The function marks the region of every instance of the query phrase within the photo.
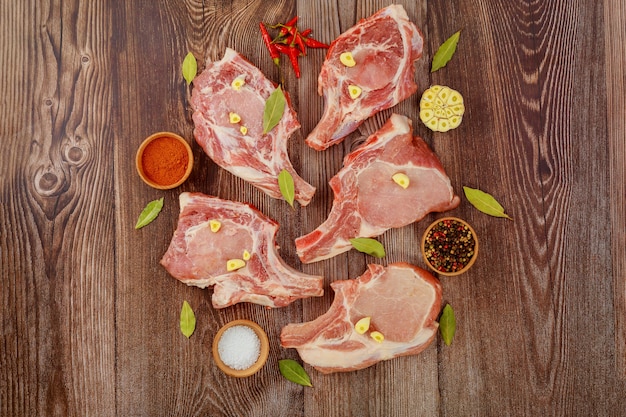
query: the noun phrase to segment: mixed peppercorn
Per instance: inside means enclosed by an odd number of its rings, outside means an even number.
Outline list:
[[[298,59],[301,56],[305,56],[308,48],[328,48],[330,46],[311,37],[312,29],[307,29],[300,32],[296,25],[298,18],[297,15],[284,24],[279,24],[268,26],[273,29],[279,29],[278,35],[272,39],[264,22],[260,22],[260,30],[265,44],[274,63],[278,66],[280,63],[280,55],[285,55],[289,58],[297,79],[301,75]]]
[[[424,238],[424,252],[426,259],[435,270],[444,273],[455,273],[464,269],[471,261],[475,255],[476,240],[469,226],[463,223],[453,219],[444,219],[437,222],[426,234]]]

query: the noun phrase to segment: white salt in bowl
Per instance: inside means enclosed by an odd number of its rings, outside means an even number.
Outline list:
[[[269,355],[269,341],[266,332],[256,323],[249,320],[239,319],[230,322],[223,326],[217,333],[214,339],[213,344],[212,351],[214,359],[218,367],[227,375],[235,377],[247,377],[252,375],[259,371],[264,365]],[[236,326],[246,326],[254,332],[258,338],[260,343],[259,350],[259,356],[253,364],[245,369],[235,369],[227,365],[223,360],[220,354],[219,349],[220,341],[225,331]]]

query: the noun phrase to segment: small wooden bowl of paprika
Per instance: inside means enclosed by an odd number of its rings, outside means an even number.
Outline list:
[[[452,217],[444,217],[433,222],[425,231],[422,240],[421,249],[423,257],[429,267],[434,271],[439,274],[447,276],[455,276],[465,272],[475,263],[478,253],[478,241],[477,236],[473,228],[466,222],[460,218]]]
[[[162,190],[166,190],[175,188],[182,184],[189,176],[193,167],[193,154],[190,146],[185,139],[175,133],[169,132],[159,132],[151,135],[143,141],[138,150],[136,156],[136,165],[139,175],[146,184],[154,188]]]

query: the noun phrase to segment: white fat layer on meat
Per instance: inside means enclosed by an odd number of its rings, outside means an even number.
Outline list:
[[[266,178],[267,178],[267,174],[249,167],[243,166],[232,166],[228,168],[231,173],[241,178],[245,178],[248,182],[255,183],[265,182]]]
[[[204,279],[181,279],[179,280],[189,286],[195,286],[203,289],[209,286],[214,284],[213,279],[211,278],[208,278]]]
[[[179,203],[180,211],[181,211],[191,202],[193,198],[191,194],[187,192],[184,192],[180,194],[179,199]]]
[[[357,367],[364,362],[387,360],[399,356],[410,350],[427,343],[437,330],[438,326],[437,322],[433,328],[422,329],[410,343],[404,343],[392,342],[385,340],[381,343],[371,340],[364,340],[363,348],[353,351],[347,351],[343,353],[336,349],[331,348],[327,349],[314,345],[309,346],[308,344],[297,348],[299,355],[303,361],[316,367],[325,368],[349,368]],[[368,333],[359,336],[364,339],[371,339]]]
[[[248,302],[271,307],[275,307],[274,299],[282,297],[288,298],[292,295],[283,286],[272,283],[263,287],[264,294],[259,294],[254,292],[259,290],[259,286],[249,285],[248,281],[230,279],[226,274],[216,278],[216,287],[215,285],[212,301],[215,306],[226,306],[232,304],[233,300],[237,300],[237,302]],[[250,275],[245,267],[237,271],[244,275]]]

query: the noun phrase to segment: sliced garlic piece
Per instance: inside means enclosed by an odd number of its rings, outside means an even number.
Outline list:
[[[355,331],[359,334],[363,334],[369,329],[371,320],[371,317],[364,317],[357,321],[355,325]]]
[[[371,338],[380,343],[384,342],[384,338],[383,334],[377,331],[374,331],[370,333]]]
[[[242,135],[246,135],[248,131],[248,128],[245,126],[241,126],[240,129],[240,131]]]
[[[410,181],[409,177],[406,174],[402,173],[397,173],[392,176],[393,181],[397,184],[404,189],[408,188]]]
[[[361,94],[362,93],[362,89],[359,87],[355,85],[349,85],[348,87],[348,91],[351,98],[354,99],[358,98]]]
[[[210,228],[212,232],[216,233],[220,230],[221,226],[221,222],[220,222],[217,220],[210,220],[209,223]]]
[[[248,250],[244,250],[242,257],[244,261],[246,261],[250,260],[251,256],[250,252]]]
[[[234,271],[244,267],[246,264],[244,260],[235,258],[236,259],[231,259],[227,261],[227,271]]]
[[[241,118],[237,113],[231,112],[229,114],[229,120],[231,124],[236,124],[240,122],[241,120]]]
[[[357,64],[356,63],[351,52],[345,52],[340,55],[340,61],[344,66],[349,67],[353,67]]]
[[[235,90],[240,90],[242,86],[246,84],[245,81],[245,75],[241,75],[237,77],[231,82],[231,87]]]

